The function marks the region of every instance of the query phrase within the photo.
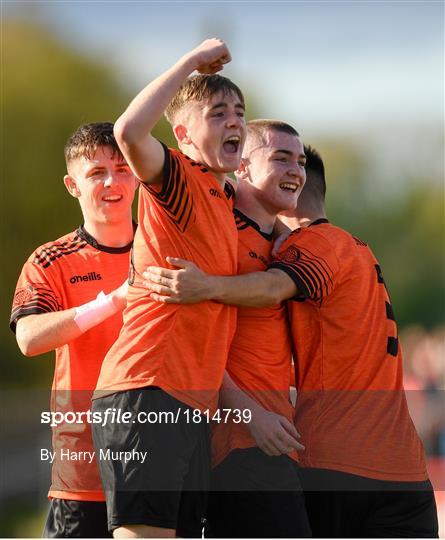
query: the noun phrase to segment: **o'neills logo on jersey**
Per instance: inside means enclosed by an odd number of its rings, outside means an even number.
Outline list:
[[[268,264],[268,262],[265,257],[260,254],[260,255],[253,251],[250,251],[249,254],[250,257],[256,259],[260,260],[263,264],[267,266]]]
[[[81,282],[91,281],[102,280],[102,277],[100,273],[92,272],[87,273],[89,274],[72,276],[69,281],[73,284]]]
[[[222,198],[220,193],[219,193],[217,189],[211,187],[209,191],[212,196],[213,196],[220,199]]]

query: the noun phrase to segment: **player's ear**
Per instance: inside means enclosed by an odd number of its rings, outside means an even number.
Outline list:
[[[189,132],[186,126],[182,124],[178,124],[173,126],[173,131],[179,145],[186,145],[191,143],[191,140]]]
[[[244,180],[248,178],[249,177],[249,173],[248,169],[249,161],[247,158],[242,158],[240,164],[238,168],[235,172],[235,175],[238,180]]]
[[[73,197],[78,198],[81,194],[76,182],[74,178],[67,174],[67,175],[64,176],[64,183],[68,191]]]

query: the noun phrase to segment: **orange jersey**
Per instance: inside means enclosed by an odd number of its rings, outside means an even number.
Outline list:
[[[289,397],[289,384],[291,365],[291,348],[286,309],[283,304],[271,307],[257,308],[239,307],[238,311],[236,332],[230,348],[226,370],[238,386],[266,409],[282,415],[292,422],[294,412]],[[265,270],[270,262],[273,240],[272,236],[262,232],[257,224],[235,208],[234,213],[238,231],[238,274]],[[226,457],[229,452],[236,448],[247,448],[257,446],[256,442],[250,433],[246,424],[232,422],[229,416],[228,422],[213,423],[212,444],[212,459],[214,467]]]
[[[202,165],[193,161],[179,151],[165,148],[165,160],[162,186],[141,185],[139,200],[139,227],[136,233],[132,258],[132,278],[125,311],[123,330],[104,361],[98,383],[96,396],[153,385],[161,388],[189,406],[203,410],[216,408],[218,392],[221,385],[230,344],[236,326],[236,308],[211,301],[204,302],[194,305],[164,304],[153,301],[141,283],[141,274],[149,265],[166,266],[166,256],[173,256],[193,261],[206,272],[230,275],[237,273],[237,232],[232,213],[234,189],[227,183],[225,191],[213,175]]]
[[[25,264],[20,275],[14,297],[10,325],[14,332],[18,318],[29,315],[60,311],[72,308],[93,300],[101,290],[108,294],[122,284],[128,275],[130,246],[115,248],[101,246],[81,227],[76,231],[68,234],[54,242],[50,242],[36,249]],[[117,313],[62,347],[57,348],[51,400],[51,412],[81,412],[90,409],[92,394],[97,382],[103,358],[118,335],[122,324],[122,313]],[[89,463],[89,459],[76,461],[60,459],[62,450],[93,451],[90,425],[86,423],[76,424],[62,424],[53,429],[53,449],[55,453],[52,474],[52,483],[49,494],[53,497],[78,500],[105,500],[95,460]]]
[[[296,355],[296,380],[297,386],[296,425],[306,449],[300,456],[302,466],[331,469],[382,480],[407,481],[421,481],[427,478],[423,447],[409,415],[402,380],[402,358],[393,311],[378,262],[367,245],[350,234],[322,219],[305,228],[294,231],[283,245],[276,260],[271,266],[285,272],[295,281],[299,294],[289,304],[291,327]]]

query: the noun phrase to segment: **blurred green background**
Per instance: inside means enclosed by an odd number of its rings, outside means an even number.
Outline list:
[[[81,218],[77,202],[67,195],[62,180],[64,173],[63,146],[70,133],[82,123],[116,119],[139,87],[136,82],[123,84],[113,64],[104,56],[90,54],[62,38],[63,29],[53,33],[36,19],[23,17],[3,17],[2,21],[1,96],[1,147],[3,268],[0,293],[2,300],[1,350],[3,361],[1,379],[2,411],[2,425],[6,436],[12,428],[6,416],[13,410],[17,401],[33,403],[33,389],[50,389],[53,370],[53,353],[30,359],[22,357],[8,326],[11,301],[17,279],[24,261],[38,245],[56,238],[77,227]],[[443,117],[431,128],[423,128],[416,139],[415,127],[407,126],[406,142],[402,133],[393,142],[377,145],[357,136],[353,129],[339,133],[308,129],[309,135],[293,119],[287,119],[301,132],[304,141],[316,147],[324,157],[328,183],[328,213],[331,221],[347,229],[370,244],[382,266],[400,329],[407,331],[414,325],[424,336],[436,332],[443,326],[445,318],[445,239],[443,165]],[[19,491],[11,497],[1,492],[0,536],[40,536],[43,516],[42,509],[46,486],[45,482],[27,494]],[[247,119],[267,116],[268,105],[262,102],[254,82],[243,86],[248,106]],[[175,143],[166,122],[160,122],[156,134],[170,145]],[[400,167],[393,165],[398,155],[398,145],[411,145],[401,156]],[[419,166],[427,152],[430,167]],[[2,477],[7,465],[2,457]],[[148,70],[146,80],[155,75]],[[31,9],[32,3],[21,3]],[[250,65],[254,73],[258,66]]]

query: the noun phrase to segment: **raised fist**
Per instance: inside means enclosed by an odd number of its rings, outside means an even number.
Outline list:
[[[208,39],[203,42],[196,48],[192,50],[190,54],[194,61],[196,70],[203,74],[213,74],[223,69],[223,65],[231,61],[231,55],[225,43],[221,39],[214,38]]]

